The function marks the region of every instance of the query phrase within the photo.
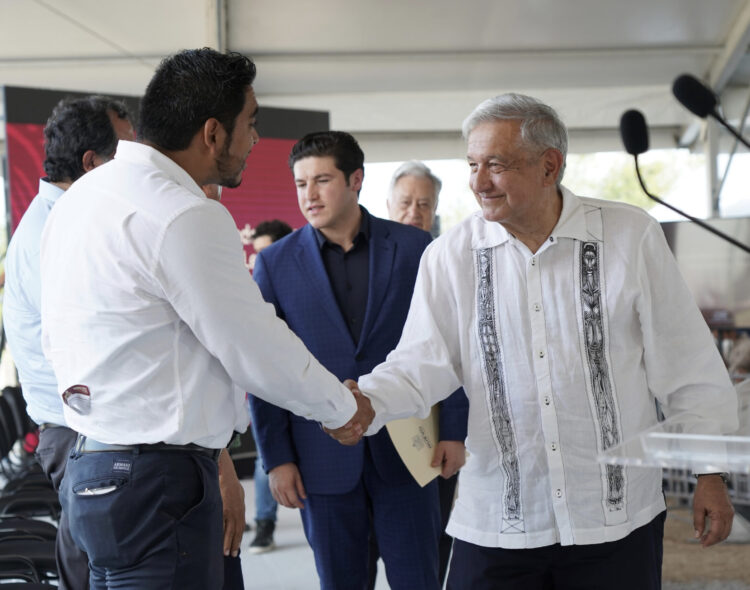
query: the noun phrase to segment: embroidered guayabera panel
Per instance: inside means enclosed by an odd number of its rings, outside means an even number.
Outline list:
[[[602,311],[603,307],[601,282],[599,242],[584,242],[580,249],[581,262],[580,286],[585,348],[590,378],[591,390],[599,434],[599,443],[601,450],[605,450],[622,441],[621,437],[617,411],[607,360],[608,337],[605,333]],[[619,465],[606,465],[607,486],[606,493],[606,505],[611,510],[619,510],[623,508],[625,487],[623,467]]]
[[[480,352],[485,373],[488,399],[494,437],[501,459],[501,463],[505,476],[504,493],[504,516],[501,528],[501,533],[515,533],[524,532],[520,492],[520,474],[518,454],[510,407],[504,380],[502,355],[497,332],[494,302],[493,264],[492,249],[483,249],[476,252],[476,260],[478,281],[477,298],[477,315]]]

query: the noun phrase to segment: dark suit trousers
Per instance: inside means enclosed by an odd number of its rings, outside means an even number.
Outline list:
[[[438,476],[436,479],[438,487],[441,522],[441,533],[439,541],[439,581],[442,587],[446,576],[453,542],[453,538],[445,532],[453,505],[458,476],[457,474],[447,479]],[[377,541],[373,532],[369,541],[368,574],[368,590],[374,590],[377,576],[377,563],[380,558]]]
[[[363,476],[353,490],[344,494],[309,494],[301,514],[306,536],[314,554],[321,590],[366,590],[368,578],[368,537],[372,526],[375,530],[389,585],[392,590],[436,590],[440,588],[438,580],[438,540],[440,532],[440,519],[436,481],[422,488],[413,481],[398,485],[382,481],[367,453]]]
[[[439,578],[441,585],[444,583],[447,572],[453,542],[453,538],[445,532],[449,520],[453,505],[458,477],[457,474],[449,478],[445,479],[440,476],[437,479],[439,494],[441,521],[441,534],[439,542]]]

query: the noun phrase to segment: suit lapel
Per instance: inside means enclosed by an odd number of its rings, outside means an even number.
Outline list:
[[[300,269],[300,275],[306,278],[303,289],[308,288],[312,297],[316,297],[320,305],[328,315],[332,325],[353,343],[351,335],[345,323],[329,281],[322,259],[319,246],[312,227],[308,224],[303,228],[297,248],[296,256]]]
[[[374,325],[380,312],[386,294],[388,290],[395,256],[395,245],[390,237],[390,232],[386,225],[377,218],[371,217],[370,222],[369,275],[367,306],[361,335],[357,349],[361,349],[366,344],[368,336]]]

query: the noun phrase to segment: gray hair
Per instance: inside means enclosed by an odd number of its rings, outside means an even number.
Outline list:
[[[463,137],[467,139],[472,130],[481,123],[498,120],[517,120],[521,122],[520,132],[523,145],[528,151],[542,151],[553,147],[562,154],[563,162],[556,181],[559,186],[565,170],[568,145],[567,129],[553,108],[532,97],[515,93],[505,93],[486,100],[479,104],[469,116],[463,121],[462,128]]]
[[[432,172],[424,163],[415,160],[411,160],[404,163],[395,171],[391,180],[388,195],[389,200],[393,196],[393,192],[397,183],[402,177],[409,176],[420,177],[429,179],[432,183],[434,188],[434,207],[437,208],[439,194],[442,187],[442,181],[436,176]]]

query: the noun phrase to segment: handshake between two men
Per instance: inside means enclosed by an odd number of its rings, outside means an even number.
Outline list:
[[[336,429],[323,428],[326,433],[343,445],[353,445],[359,442],[376,416],[369,399],[361,393],[356,382],[348,378],[343,384],[351,391],[355,398],[357,405],[357,410],[350,420],[343,426]]]

